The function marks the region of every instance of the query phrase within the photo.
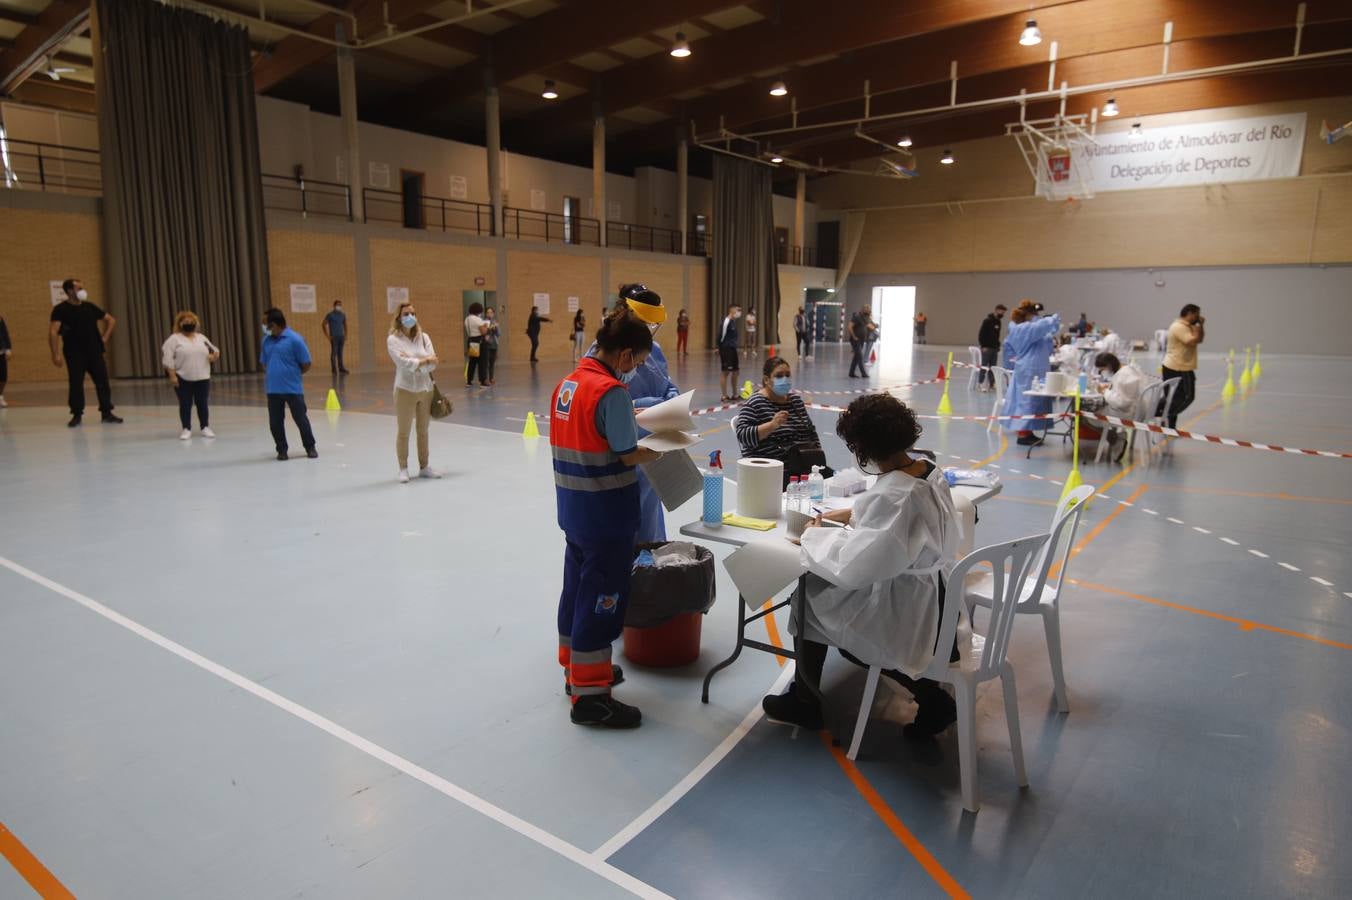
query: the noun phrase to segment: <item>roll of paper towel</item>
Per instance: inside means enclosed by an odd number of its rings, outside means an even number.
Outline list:
[[[740,515],[764,519],[778,519],[781,513],[782,499],[783,461],[760,458],[745,458],[738,461],[737,510]]]

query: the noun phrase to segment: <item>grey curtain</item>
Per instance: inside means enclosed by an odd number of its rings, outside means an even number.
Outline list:
[[[223,350],[218,372],[255,371],[262,311],[270,305],[268,263],[250,53],[247,30],[150,0],[95,0],[93,7],[93,56],[102,165],[105,260],[109,308],[120,320],[112,348],[118,375],[148,376],[161,374],[159,349],[178,310],[192,309],[201,320],[202,330]]]
[[[767,166],[715,153],[713,161],[713,216],[712,257],[710,269],[712,313],[710,317],[712,337],[720,326],[729,306],[735,303],[747,311],[755,310],[758,322],[758,340],[763,345],[780,343],[777,331],[780,297],[774,227],[772,191],[772,169]]]

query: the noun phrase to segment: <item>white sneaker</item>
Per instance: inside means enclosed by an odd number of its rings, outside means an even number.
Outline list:
[[[420,469],[418,477],[429,479],[441,479],[443,474],[428,467]]]
[[[399,473],[398,480],[401,483],[409,483],[410,477],[407,469],[401,469]]]
[[[204,438],[215,438],[216,436],[213,430],[209,427],[204,427],[201,429],[201,433]]]
[[[0,408],[4,408],[8,406],[7,402],[2,394],[0,396]]]
[[[183,429],[180,434],[179,437],[180,440],[190,440],[191,436],[191,431],[188,429]]]

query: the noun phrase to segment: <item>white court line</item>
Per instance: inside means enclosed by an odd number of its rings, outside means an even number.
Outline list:
[[[610,858],[673,806],[702,780],[750,731],[764,714],[759,701],[737,727],[691,772],[651,806],[597,849],[594,854],[597,859],[605,860]],[[793,676],[795,664],[789,660],[768,693],[779,694]]]
[[[1209,535],[1212,533],[1210,530],[1203,528],[1199,526],[1193,526],[1193,530],[1205,535]]]
[[[1326,587],[1333,587],[1333,583],[1324,579],[1320,577],[1314,576],[1310,576],[1310,580],[1316,583]]]
[[[1249,549],[1247,552],[1259,558],[1268,559],[1269,555],[1255,549]]]
[[[1225,543],[1232,546],[1240,546],[1239,542],[1227,537],[1221,537],[1220,540]]]
[[[1010,468],[1009,471],[1014,474],[1022,474],[1021,470],[1016,469],[1014,468]]]
[[[1278,565],[1290,571],[1295,572],[1301,572],[1300,568],[1285,562],[1278,562]]]
[[[350,746],[423,783],[431,788],[639,897],[672,899],[668,895],[556,836],[496,806],[468,791],[291,700],[187,648],[96,601],[40,575],[4,557],[0,557],[1,566],[80,605],[190,663],[339,739]]]
[[[1350,599],[1352,599],[1352,592],[1344,592],[1344,596]]]
[[[1135,504],[1132,502],[1121,500],[1115,501],[1122,506],[1127,507],[1133,507]]]
[[[1143,508],[1142,511],[1150,515],[1158,517],[1159,513],[1153,509]]]
[[[1179,525],[1183,525],[1185,524],[1182,520],[1172,517],[1167,517],[1166,520],[1171,523]]]

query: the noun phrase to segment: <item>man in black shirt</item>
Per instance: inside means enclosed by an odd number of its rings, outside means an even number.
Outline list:
[[[849,327],[850,341],[852,352],[852,359],[848,377],[867,377],[868,373],[865,367],[864,349],[867,343],[875,339],[876,327],[871,318],[871,306],[865,305],[861,310],[853,315]],[[859,375],[855,374],[857,368]]]
[[[726,403],[734,401],[737,395],[736,382],[739,370],[739,332],[737,321],[741,314],[741,307],[732,305],[721,325],[717,345],[720,357],[720,386],[722,391],[721,402]]]
[[[982,322],[979,333],[978,344],[981,350],[981,364],[983,368],[979,374],[978,383],[982,391],[994,390],[995,381],[992,369],[998,364],[1001,341],[1000,335],[1003,316],[1007,308],[1001,303]]]
[[[68,278],[62,286],[67,298],[53,308],[50,321],[49,338],[53,364],[59,368],[64,364],[68,371],[69,391],[68,401],[72,416],[67,427],[76,427],[81,424],[85,403],[83,382],[86,372],[94,381],[103,423],[122,423],[122,419],[114,414],[108,375],[104,359],[105,342],[112,334],[116,325],[115,318],[89,301],[81,280]]]

